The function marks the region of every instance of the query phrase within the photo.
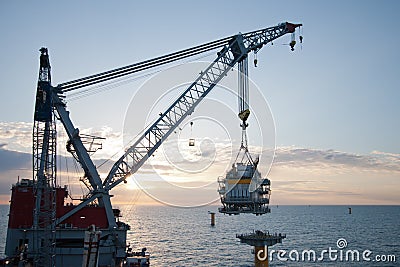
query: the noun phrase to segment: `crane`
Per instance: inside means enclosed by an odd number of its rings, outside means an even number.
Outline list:
[[[296,29],[303,25],[285,22],[274,26],[242,34],[238,34],[141,62],[53,86],[51,82],[51,67],[47,48],[41,48],[39,76],[36,93],[36,100],[34,117],[33,140],[34,175],[33,179],[35,200],[33,219],[32,248],[35,266],[55,266],[58,260],[56,254],[61,252],[57,248],[56,232],[58,227],[81,212],[87,206],[95,201],[104,210],[107,222],[108,236],[114,236],[108,240],[115,246],[115,254],[119,255],[122,246],[116,246],[117,241],[121,241],[122,232],[116,233],[116,229],[122,226],[116,221],[115,210],[112,209],[110,191],[137,171],[178,126],[228,73],[237,63],[242,72],[246,72],[248,54],[252,52],[257,53],[263,46],[288,33],[294,33]],[[199,75],[175,101],[146,129],[114,164],[106,177],[102,179],[85,146],[83,137],[73,123],[67,108],[66,94],[72,91],[113,80],[142,71],[216,49],[218,50],[216,59],[205,69],[201,71]],[[60,121],[67,134],[69,139],[67,147],[84,171],[84,179],[90,190],[89,194],[77,205],[60,214],[57,207],[56,166],[56,120]],[[244,100],[240,117],[245,129],[248,107]],[[22,235],[19,231],[14,235],[16,239]]]
[[[232,68],[239,62],[245,60],[250,52],[257,52],[266,44],[288,33],[292,33],[302,24],[294,24],[286,22],[273,27],[225,38],[199,46],[150,60],[73,81],[61,84],[55,88],[59,93],[53,94],[55,106],[71,140],[82,166],[93,189],[91,196],[74,210],[60,218],[58,222],[71,215],[82,207],[96,199],[107,199],[108,192],[138,170],[144,163],[157,149],[161,144],[195,108],[200,102],[228,72]],[[223,48],[217,53],[218,56],[178,98],[135,142],[113,165],[105,180],[102,182],[81,141],[66,111],[65,106],[60,97],[63,93],[80,88],[120,77],[183,58],[221,47]],[[113,218],[110,213],[109,224],[113,225]]]

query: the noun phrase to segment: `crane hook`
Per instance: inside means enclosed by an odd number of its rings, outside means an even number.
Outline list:
[[[302,45],[303,41],[303,36],[302,33],[303,35],[302,27],[299,27],[299,40]]]
[[[289,44],[291,48],[291,51],[294,51],[295,43],[296,45],[295,37],[295,33],[293,32],[291,36],[291,42]]]
[[[257,67],[258,60],[257,59],[257,55],[258,54],[254,53],[254,66]]]
[[[292,40],[289,45],[290,45],[291,49],[291,51],[294,51],[294,49],[296,42],[295,40]]]

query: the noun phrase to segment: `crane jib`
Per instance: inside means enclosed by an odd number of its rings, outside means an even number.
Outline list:
[[[236,38],[235,34],[234,36],[227,37],[214,41],[179,51],[162,56],[140,62],[108,71],[59,84],[57,87],[61,92],[68,92],[114,79],[135,73],[166,64],[189,57],[226,46],[229,46],[230,42]],[[244,39],[244,43],[248,49],[255,51],[260,49],[262,45],[267,43],[258,41],[254,42],[254,39],[264,40],[264,35],[272,36],[271,33],[276,32],[276,38],[280,37],[282,32],[289,33],[294,32],[296,28],[302,26],[302,24],[294,24],[286,22],[278,25],[278,26],[266,28],[264,29],[241,34]]]
[[[136,141],[114,165],[103,183],[103,184],[108,191],[123,181],[131,174],[135,173],[156,150],[162,143],[194,109],[201,101],[227,73],[237,63],[243,60],[252,50],[261,48],[262,46],[287,33],[292,31],[294,26],[287,27],[287,24],[281,24],[276,27],[268,28],[260,32],[252,32],[248,36],[240,34],[237,35],[229,41],[229,46],[224,47],[218,54],[217,59],[205,70],[201,72],[199,76],[164,113],[160,114],[160,116]]]

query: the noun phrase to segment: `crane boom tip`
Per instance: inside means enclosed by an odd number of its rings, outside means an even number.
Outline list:
[[[298,27],[300,27],[304,25],[302,24],[295,24],[287,22],[286,23],[286,27],[288,30],[288,32],[292,33],[296,31],[294,30]]]

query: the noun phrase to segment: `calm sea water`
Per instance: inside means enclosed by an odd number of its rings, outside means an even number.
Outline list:
[[[373,251],[369,257],[372,261],[376,255],[392,255],[396,256],[396,262],[346,262],[343,255],[343,261],[330,261],[327,253],[322,261],[303,261],[299,262],[291,261],[286,254],[287,262],[279,261],[276,257],[270,262],[270,266],[400,266],[400,206],[352,206],[352,215],[348,214],[348,206],[272,206],[272,213],[262,216],[246,215],[230,216],[216,213],[216,226],[211,228],[209,211],[217,212],[217,206],[188,209],[184,209],[161,206],[120,206],[124,216],[124,221],[129,223],[133,227],[128,233],[128,240],[134,248],[147,247],[151,254],[151,266],[253,266],[254,255],[250,246],[240,243],[236,237],[236,233],[246,233],[255,230],[283,233],[287,235],[282,244],[277,244],[269,249],[290,251],[295,250],[301,254],[303,250],[314,250],[319,258],[322,250],[331,248],[339,251],[335,255],[340,256],[340,250],[344,253],[348,250],[357,250],[361,253],[365,250]],[[4,253],[7,220],[8,206],[0,206],[1,215],[0,220],[0,254]],[[340,249],[336,246],[338,238],[344,238],[347,242],[347,247]]]

